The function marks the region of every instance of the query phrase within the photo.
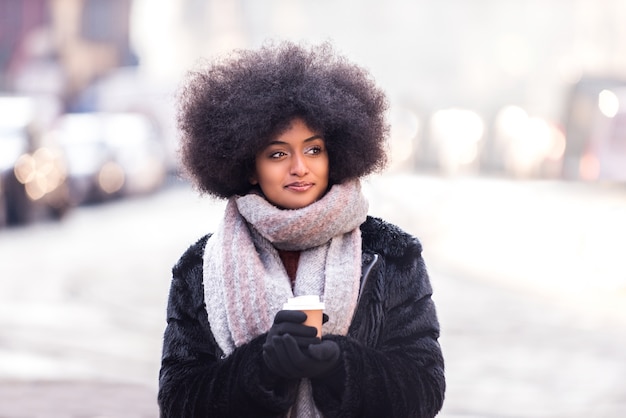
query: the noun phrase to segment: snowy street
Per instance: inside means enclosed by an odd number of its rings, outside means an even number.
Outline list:
[[[621,261],[626,233],[626,194],[625,188],[549,182],[523,182],[475,178],[447,179],[399,174],[371,179],[363,186],[370,199],[370,213],[395,223],[421,238],[442,326],[441,342],[446,360],[448,391],[442,417],[626,417],[626,354],[626,271]],[[182,252],[199,237],[215,228],[224,204],[199,197],[187,186],[178,184],[150,196],[79,208],[60,223],[45,223],[0,231],[0,381],[99,381],[137,385],[156,391],[170,270]]]

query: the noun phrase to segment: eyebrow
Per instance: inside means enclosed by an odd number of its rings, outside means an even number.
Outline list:
[[[322,139],[323,141],[323,137],[321,135],[317,134],[305,139],[303,142],[309,142],[318,139]],[[275,140],[268,142],[268,146],[271,145],[277,145],[286,144],[288,143],[284,141]]]

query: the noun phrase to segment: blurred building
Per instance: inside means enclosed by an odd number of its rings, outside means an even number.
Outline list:
[[[174,144],[172,93],[186,72],[200,60],[236,48],[254,47],[271,38],[312,42],[331,40],[343,54],[368,68],[388,94],[397,113],[390,115],[406,124],[392,132],[397,156],[410,156],[401,162],[407,167],[455,172],[487,172],[525,177],[560,176],[561,165],[581,143],[566,128],[573,86],[587,78],[626,79],[626,3],[622,0],[536,0],[514,1],[486,0],[327,0],[143,0],[0,0],[0,93],[47,94],[61,99],[63,111],[140,111],[159,121],[168,143]],[[450,126],[449,116],[477,115],[481,136],[445,133],[441,132],[441,114]],[[580,165],[575,157],[572,167]]]
[[[117,67],[136,65],[137,60],[130,46],[130,12],[133,0],[0,0],[0,91],[19,94],[51,94],[60,98],[66,111],[80,110],[79,95],[90,83]]]

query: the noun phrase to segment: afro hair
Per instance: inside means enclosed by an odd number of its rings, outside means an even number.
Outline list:
[[[381,170],[386,164],[387,138],[389,130],[385,117],[388,104],[385,94],[376,85],[368,72],[337,54],[329,43],[309,47],[289,42],[268,43],[256,50],[239,50],[188,73],[178,96],[178,108],[177,121],[181,136],[180,151],[183,168],[199,191],[220,198],[246,194],[251,190],[250,178],[254,175],[255,157],[273,137],[281,134],[295,117],[301,117],[311,129],[321,133],[325,141],[329,157],[329,184],[336,184]]]

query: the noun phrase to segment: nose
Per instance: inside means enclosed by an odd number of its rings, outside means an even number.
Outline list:
[[[290,174],[300,177],[305,176],[308,172],[308,167],[305,160],[304,156],[295,153],[291,161]]]

